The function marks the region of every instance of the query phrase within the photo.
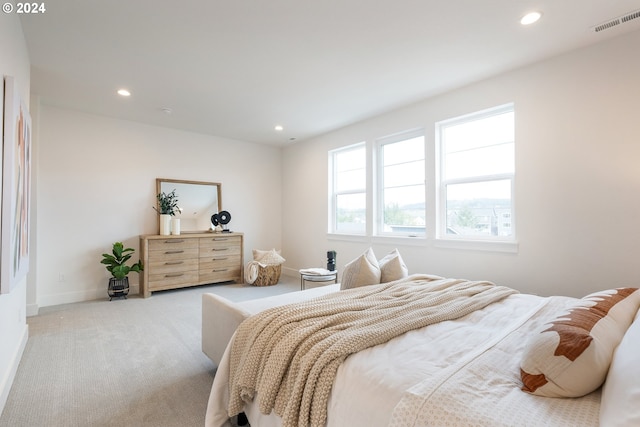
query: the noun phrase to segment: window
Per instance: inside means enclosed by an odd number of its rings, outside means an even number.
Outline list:
[[[383,139],[378,141],[377,220],[377,235],[425,236],[425,145],[423,131],[418,132],[406,133]]]
[[[330,184],[330,217],[329,232],[341,234],[365,234],[367,221],[366,202],[366,186],[367,182],[366,171],[366,147],[364,142],[356,145],[329,152]]]
[[[515,163],[514,158],[514,113],[513,104],[438,123],[437,128],[440,158],[440,175],[439,196],[440,208],[438,214],[439,238],[454,238],[500,240],[514,240],[513,189]]]
[[[337,239],[344,239],[346,235],[363,236],[367,238],[416,237],[416,244],[428,237],[435,238],[434,246],[512,252],[517,251],[516,234],[516,216],[514,208],[515,146],[515,115],[513,103],[435,123],[435,138],[426,137],[423,129],[415,129],[329,151],[329,233],[340,235]]]

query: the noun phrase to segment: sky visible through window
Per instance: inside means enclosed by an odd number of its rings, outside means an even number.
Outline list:
[[[440,126],[442,158],[441,192],[445,202],[446,234],[450,235],[483,236],[511,236],[513,231],[512,226],[512,186],[515,167],[514,145],[514,112],[511,110],[466,121],[453,121]]]
[[[512,204],[513,178],[515,169],[514,118],[513,106],[509,105],[495,110],[439,123],[436,127],[438,131],[439,156],[436,160],[440,171],[438,193],[442,203],[438,221],[444,234],[470,236],[512,236]],[[373,193],[377,199],[376,211],[369,215],[366,208],[367,198],[367,149],[365,143],[333,152],[335,231],[362,234],[366,232],[366,222],[377,216],[378,232],[393,233],[424,234],[426,223],[426,210],[436,208],[426,201],[426,186],[438,185],[436,177],[426,176],[425,137],[414,133],[405,139],[379,140],[377,154],[373,157],[378,164],[374,178]]]
[[[380,233],[423,235],[425,230],[425,144],[423,134],[415,137],[408,136],[407,139],[381,144],[382,176],[382,204],[379,211],[383,212]]]

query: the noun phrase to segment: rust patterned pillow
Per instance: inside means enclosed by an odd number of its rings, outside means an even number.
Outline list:
[[[597,389],[605,380],[614,351],[632,322],[640,305],[640,293],[637,288],[619,288],[591,294],[583,298],[571,309],[548,323],[543,330],[532,337],[527,344],[521,363],[521,375],[524,391],[540,396],[555,397],[577,397],[585,395]]]

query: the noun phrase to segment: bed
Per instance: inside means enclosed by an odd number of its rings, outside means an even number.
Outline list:
[[[243,344],[259,335],[252,332],[291,309],[306,313],[309,305],[326,304],[325,299],[349,299],[363,293],[378,293],[380,288],[391,289],[394,301],[399,295],[396,285],[420,289],[426,286],[449,290],[454,283],[467,287],[487,286],[486,282],[471,282],[426,275],[413,275],[393,282],[340,291],[338,285],[235,304],[218,297],[203,296],[203,349],[218,365],[207,409],[206,426],[226,426],[235,413],[244,411],[252,427],[300,425],[355,426],[581,426],[640,425],[640,388],[633,379],[640,377],[640,323],[638,319],[639,291],[629,287],[618,303],[607,305],[603,321],[590,325],[588,332],[593,339],[582,354],[567,363],[567,358],[547,353],[549,337],[557,336],[560,324],[565,330],[571,318],[580,317],[587,311],[621,292],[614,290],[584,299],[557,296],[543,297],[499,289],[504,295],[476,309],[452,309],[464,314],[409,330],[385,341],[349,354],[339,363],[325,401],[321,391],[310,391],[319,380],[302,380],[304,389],[296,388],[298,371],[273,383],[271,389],[260,389],[261,384],[273,382],[271,378],[259,378],[256,384],[247,385],[237,371],[243,367],[238,352],[252,354],[251,348],[261,348],[255,341]],[[574,397],[548,397],[556,393],[573,393],[574,380],[588,377],[596,370],[607,377],[603,387],[597,385],[593,391]],[[221,329],[208,325],[213,307],[226,321]],[[290,411],[288,400],[300,399],[301,394],[309,397]],[[220,330],[217,349],[211,348],[213,330]],[[276,410],[265,409],[261,397],[273,400]],[[267,354],[259,373],[271,372]],[[308,362],[308,358],[288,362],[297,368]],[[276,342],[267,353],[283,351]],[[293,390],[293,395],[279,395],[286,389]],[[539,367],[550,360],[552,368]],[[260,316],[273,319],[261,324]],[[296,322],[284,321],[279,328]]]
[[[202,351],[218,366],[226,348],[237,328],[249,316],[270,308],[303,301],[341,290],[339,283],[325,286],[263,298],[238,302],[234,302],[213,293],[204,293],[202,297]]]

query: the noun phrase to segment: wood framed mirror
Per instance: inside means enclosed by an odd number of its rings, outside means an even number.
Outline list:
[[[222,211],[221,192],[221,183],[211,182],[156,178],[156,195],[162,193],[169,193],[174,190],[177,196],[180,213],[176,214],[176,218],[180,218],[180,228],[182,233],[191,233],[206,232],[211,229],[211,216],[215,213]]]

